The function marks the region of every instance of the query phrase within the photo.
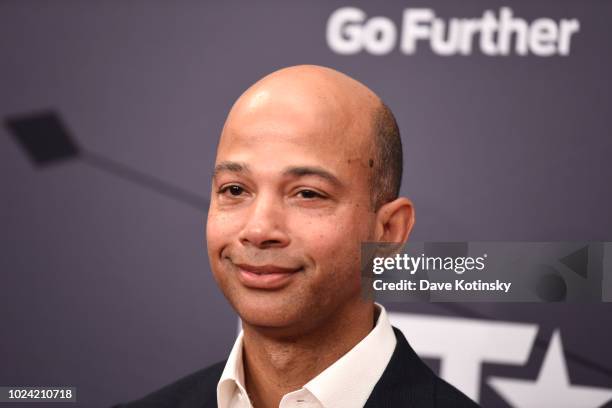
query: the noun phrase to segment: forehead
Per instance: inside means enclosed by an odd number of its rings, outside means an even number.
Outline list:
[[[341,177],[347,178],[364,176],[364,165],[371,159],[370,137],[366,134],[369,130],[350,110],[334,101],[284,95],[274,100],[268,95],[255,94],[257,100],[232,111],[223,130],[217,153],[217,162],[230,160],[247,163],[256,170],[258,165],[270,170],[299,165],[316,166],[327,168]]]
[[[260,90],[239,101],[232,110],[224,127],[219,144],[217,155],[217,162],[226,160],[247,161],[264,161],[267,167],[294,164],[311,164],[333,167],[338,171],[349,172],[359,171],[372,157],[372,140],[370,128],[370,120],[363,112],[355,111],[354,105],[333,94],[325,95],[315,95],[307,93],[275,92]]]

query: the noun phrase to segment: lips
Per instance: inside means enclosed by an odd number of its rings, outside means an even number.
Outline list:
[[[297,273],[304,269],[301,267],[294,268],[275,265],[264,265],[258,266],[241,263],[239,264],[234,264],[238,270],[238,278],[243,285],[251,288],[260,289],[269,289],[267,290],[279,289],[290,283]]]

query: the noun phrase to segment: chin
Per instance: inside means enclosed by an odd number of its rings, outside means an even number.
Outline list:
[[[309,316],[307,312],[303,311],[292,301],[289,296],[278,296],[278,294],[266,293],[261,294],[251,294],[241,296],[239,300],[232,303],[235,309],[242,321],[250,325],[259,327],[280,328],[285,328],[299,326],[303,320]]]

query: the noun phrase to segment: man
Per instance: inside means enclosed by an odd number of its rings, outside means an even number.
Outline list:
[[[385,308],[361,295],[360,246],[364,241],[406,242],[415,219],[412,202],[398,195],[402,170],[402,146],[393,114],[369,88],[338,71],[316,66],[295,66],[275,72],[258,81],[239,98],[230,111],[218,145],[207,226],[208,253],[214,277],[229,302],[242,319],[242,330],[227,360],[196,373],[127,406],[132,407],[217,407],[223,408],[316,407],[334,408],[367,407],[471,407],[477,405],[433,374],[409,346],[402,334],[390,326]]]

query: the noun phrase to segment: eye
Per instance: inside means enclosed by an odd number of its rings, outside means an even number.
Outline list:
[[[298,192],[298,195],[302,198],[307,199],[324,198],[324,196],[316,191],[312,190],[305,189]]]
[[[241,186],[237,185],[227,185],[229,186],[222,187],[219,191],[219,193],[223,194],[228,193],[232,196],[239,196],[243,194],[245,190]]]

